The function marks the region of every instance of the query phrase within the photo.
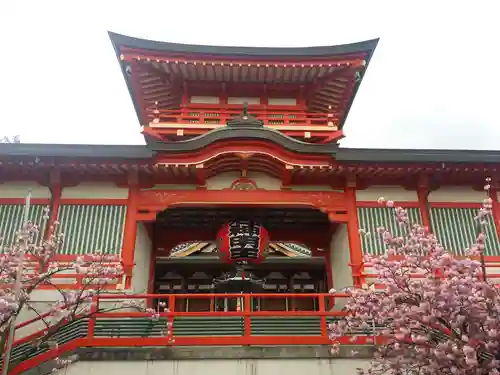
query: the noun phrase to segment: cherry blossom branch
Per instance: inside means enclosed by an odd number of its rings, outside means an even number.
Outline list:
[[[386,247],[386,253],[379,257],[366,257],[365,261],[375,269],[377,277],[384,289],[377,289],[372,285],[350,289],[351,297],[345,307],[348,317],[330,326],[330,335],[334,343],[332,350],[335,354],[339,348],[337,338],[355,329],[366,329],[371,321],[386,325],[384,329],[377,333],[386,339],[386,344],[378,347],[377,355],[368,370],[369,375],[390,374],[399,375],[404,374],[497,375],[500,362],[500,294],[498,289],[485,278],[484,254],[486,235],[484,228],[491,213],[492,199],[487,196],[476,217],[480,229],[475,241],[462,258],[446,251],[438,242],[434,235],[418,224],[411,224],[406,210],[382,199],[378,201],[394,212],[396,222],[401,227],[402,235],[395,236],[383,227],[376,229]]]

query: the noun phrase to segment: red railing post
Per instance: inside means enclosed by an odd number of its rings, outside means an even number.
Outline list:
[[[321,334],[323,337],[327,337],[327,318],[325,312],[325,299],[324,295],[320,294],[318,296],[318,304],[319,312],[323,314],[320,317],[321,330]]]
[[[168,298],[168,312],[169,314],[167,318],[167,331],[171,333],[169,335],[168,333],[168,338],[171,343],[173,343],[174,321],[174,317],[176,300],[176,296],[174,295],[169,295]]]
[[[279,106],[251,105],[249,113],[264,121],[264,125],[277,129],[290,136],[297,137],[299,133],[306,132],[316,135],[327,140],[336,136],[338,129],[336,123],[338,116],[333,113],[322,113],[308,112],[301,108],[290,108]],[[196,104],[190,103],[182,104],[179,110],[154,109],[153,119],[157,119],[161,123],[167,122],[164,131],[169,134],[176,130],[180,134],[188,130],[190,135],[200,135],[207,131],[224,125],[231,118],[242,113],[239,105],[228,105],[222,102],[218,104]],[[178,124],[178,128],[173,127],[174,122]],[[148,108],[148,113],[152,111]]]
[[[245,294],[244,297],[244,312],[243,316],[244,328],[244,338],[249,339],[251,335],[251,295],[249,294]]]
[[[0,365],[0,371],[3,371],[0,373],[3,373],[4,369],[3,365],[4,366],[6,365],[6,361],[5,361],[7,354],[6,350],[7,348],[7,344],[9,340],[9,336],[10,336],[9,330],[7,330],[6,337],[4,344],[0,353],[0,359],[2,359],[2,363]],[[15,334],[15,331],[14,332]]]
[[[219,112],[219,123],[223,125],[227,125],[226,124],[230,117],[227,110],[223,109],[222,108]]]
[[[90,317],[88,325],[88,330],[87,337],[89,338],[93,338],[96,322],[96,318],[95,314],[99,311],[99,298],[100,297],[96,296],[92,298],[91,302],[90,313]]]
[[[327,301],[331,298],[348,298],[347,294],[339,293],[332,295],[324,293],[256,293],[242,294],[238,293],[216,294],[170,294],[141,294],[131,295],[103,294],[94,297],[91,302],[91,312],[89,316],[88,333],[86,338],[77,339],[60,347],[58,352],[53,351],[38,355],[25,363],[23,369],[29,369],[52,357],[69,351],[81,345],[92,347],[109,346],[151,346],[178,345],[186,346],[241,345],[323,345],[329,343],[328,334],[328,318],[336,316],[345,316],[344,312],[332,310]],[[102,317],[108,318],[125,319],[149,316],[147,312],[128,311],[122,312],[111,311],[99,312],[100,300],[117,300],[129,298],[140,300],[151,298],[164,299],[168,301],[169,310],[160,311],[160,315],[163,319],[167,318],[169,337],[94,337],[96,319]],[[242,321],[243,325],[242,332],[239,336],[222,336],[214,338],[205,336],[201,331],[199,335],[187,337],[173,337],[173,325],[176,316],[197,317],[209,316],[216,317],[243,317]],[[268,317],[276,319],[283,317],[320,317],[320,334],[315,334],[311,336],[302,336],[299,332],[292,329],[282,335],[252,336],[252,318],[257,317]],[[244,301],[241,309],[226,311],[200,311],[196,308],[191,311],[176,311],[176,299],[183,301],[188,298],[197,299],[229,298]],[[253,309],[252,304],[255,298],[265,298],[284,299],[297,298],[316,299],[317,303],[314,307],[298,309],[295,311],[285,310],[267,309]],[[35,337],[41,336],[41,331],[32,336],[19,339],[16,344],[29,342]],[[21,327],[41,319],[43,315],[36,319],[22,323],[16,327]],[[350,344],[350,337],[341,338],[342,344]],[[363,337],[359,340],[364,342],[367,337]]]

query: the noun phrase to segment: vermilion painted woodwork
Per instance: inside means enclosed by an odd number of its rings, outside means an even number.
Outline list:
[[[430,231],[432,227],[431,224],[429,208],[428,195],[428,189],[425,187],[419,187],[417,191],[418,201],[419,208],[422,221],[422,225]]]
[[[358,207],[373,208],[378,208],[385,207],[384,205],[379,203],[376,201],[356,201],[356,206]],[[394,206],[405,208],[420,208],[420,204],[417,200],[417,202],[399,201],[394,201]]]
[[[138,212],[137,219],[148,221],[155,220],[157,213],[170,207],[185,206],[218,206],[222,205],[245,206],[259,206],[308,207],[318,209],[328,215],[331,222],[347,222],[347,207],[345,201],[344,193],[332,191],[313,192],[279,191],[262,191],[258,190],[252,191],[220,190],[176,190],[169,191],[161,190],[141,190],[138,195]]]
[[[311,60],[285,59],[266,59],[247,56],[222,56],[198,54],[183,55],[175,54],[173,55],[168,53],[137,49],[125,47],[121,47],[120,52],[122,53],[123,61],[144,60],[167,60],[181,64],[187,63],[191,64],[198,63],[204,63],[210,66],[213,62],[219,65],[224,64],[230,65],[234,63],[239,64],[254,65],[259,63],[271,65],[290,66],[295,65],[299,66],[303,64],[306,66],[325,64],[348,65],[352,67],[361,67],[365,65],[366,53],[362,53],[327,57],[320,59]]]
[[[490,197],[492,200],[492,212],[495,226],[497,234],[498,239],[500,240],[500,204],[498,198],[498,188],[495,187],[490,190]]]
[[[61,202],[61,196],[62,190],[60,184],[53,184],[50,189],[52,196],[49,209],[49,218],[47,224],[46,237],[50,236],[53,230],[55,230],[54,223],[58,220],[59,209]]]
[[[327,155],[329,168],[323,170],[322,174],[317,175],[315,169],[302,168],[299,176],[294,176],[291,185],[333,185],[333,181],[343,181],[347,173],[356,174],[358,178],[358,190],[374,185],[409,186],[418,187],[415,181],[419,172],[424,168],[434,175],[440,180],[442,186],[451,185],[461,185],[470,187],[483,179],[485,173],[495,173],[495,165],[487,164],[461,164],[456,166],[453,173],[443,171],[439,164],[430,164],[416,163],[400,165],[393,163],[380,163],[376,165],[357,164],[337,162]],[[173,175],[167,166],[156,165],[156,160],[144,161],[136,161],[125,159],[111,162],[104,160],[96,165],[96,161],[89,162],[61,158],[57,162],[62,172],[64,186],[70,184],[76,185],[81,182],[113,182],[121,185],[126,184],[128,171],[134,168],[141,168],[140,184],[196,184],[195,176]],[[52,161],[41,157],[39,162],[27,173],[26,168],[19,160],[10,162],[9,170],[2,170],[2,181],[21,181],[32,182],[36,179],[36,175],[44,174],[54,166]],[[343,184],[335,183],[336,187],[343,188]],[[170,157],[164,160],[169,162],[174,160]],[[283,166],[281,162],[277,161],[276,166]],[[116,170],[116,164],[120,165],[120,170]],[[481,175],[475,171],[480,169]],[[271,150],[273,144],[268,144]],[[300,159],[296,162],[300,166]],[[273,148],[271,153],[276,154]]]
[[[315,166],[330,167],[333,160],[331,156],[327,155],[317,155],[299,154],[283,149],[282,147],[270,142],[260,141],[231,141],[225,140],[213,144],[195,153],[162,154],[156,157],[155,164],[182,165],[190,165],[203,164],[210,160],[223,155],[228,155],[247,154],[251,155],[256,154],[267,155],[275,160],[280,164],[286,164],[298,166]]]
[[[479,209],[481,207],[482,203],[476,202],[429,202],[429,207],[432,208],[475,208]]]
[[[58,205],[128,205],[128,199],[112,198],[113,199],[105,198],[58,198]],[[4,198],[0,197],[0,204],[25,204],[25,198]],[[30,203],[38,205],[50,204],[50,198],[32,198]]]
[[[136,347],[141,346],[148,347],[163,347],[171,345],[168,338],[164,337],[143,337],[141,338],[81,338],[73,340],[65,344],[60,345],[57,350],[53,349],[23,362],[14,368],[9,374],[12,375],[18,375],[62,355],[73,351],[80,347],[94,347],[98,348],[111,347]],[[300,345],[330,345],[331,341],[328,337],[320,336],[252,336],[247,338],[243,337],[175,337],[175,344],[179,346],[233,346],[250,345],[259,346]],[[336,340],[341,344],[352,345],[373,345],[375,339],[377,343],[382,341],[380,337],[364,336],[357,335],[355,339],[351,336],[340,337]]]
[[[131,276],[134,263],[134,258],[137,228],[137,219],[138,197],[139,190],[136,185],[132,185],[129,189],[128,204],[125,222],[122,252],[122,259],[124,268],[127,276]]]
[[[348,221],[347,222],[350,257],[351,266],[352,270],[353,284],[358,287],[361,287],[365,282],[363,274],[363,255],[359,230],[359,225],[356,202],[356,191],[355,187],[351,187],[348,185],[345,190],[345,195],[347,210]]]
[[[0,204],[5,205],[17,205],[19,204],[24,205],[26,202],[26,198],[1,198],[0,196]],[[48,198],[31,198],[30,202],[34,205],[49,205],[50,203],[50,199]]]
[[[87,205],[85,204],[94,205],[127,205],[129,201],[128,198],[89,198],[61,198],[59,202],[62,205]]]
[[[245,311],[236,311],[222,312],[218,311],[198,312],[175,312],[176,299],[197,298],[204,298],[211,299],[217,296],[213,294],[148,295],[139,295],[135,296],[111,294],[96,297],[94,306],[98,306],[100,301],[108,299],[125,299],[136,298],[145,299],[160,298],[169,301],[170,311],[160,313],[161,316],[170,319],[177,316],[238,316],[242,317],[244,330],[242,336],[205,337],[201,336],[183,337],[175,337],[175,342],[171,342],[168,337],[120,338],[103,338],[94,336],[94,323],[97,318],[116,319],[146,317],[145,313],[129,312],[118,312],[96,313],[90,319],[89,329],[85,337],[75,339],[25,361],[8,373],[13,374],[19,374],[49,360],[81,347],[112,347],[159,346],[197,346],[230,345],[327,345],[330,341],[327,334],[327,317],[343,316],[346,312],[338,311],[327,311],[326,302],[339,298],[347,298],[345,294],[330,295],[326,294],[288,294],[228,294],[224,297],[235,298],[244,298]],[[305,336],[252,336],[251,331],[251,319],[257,316],[277,317],[290,316],[319,316],[321,330],[319,335]],[[316,298],[319,303],[319,311],[250,311],[251,297],[266,298],[285,298],[289,299],[304,298]],[[354,338],[350,336],[340,338],[340,343],[362,345],[372,343],[376,344],[378,339],[372,335],[359,335]],[[16,341],[15,345],[31,342],[41,335],[44,331],[40,331]],[[45,318],[46,314],[41,315],[29,321],[21,323],[17,328],[26,327],[33,324],[39,324],[39,320]]]

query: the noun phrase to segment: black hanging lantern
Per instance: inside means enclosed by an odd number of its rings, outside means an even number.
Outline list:
[[[222,261],[229,264],[243,265],[252,264],[259,264],[265,259],[267,247],[269,242],[269,233],[262,225],[246,220],[233,221],[224,225],[218,232],[217,237],[219,255]]]
[[[269,235],[267,230],[259,224],[248,220],[241,220],[239,221],[233,221],[224,225],[219,231],[217,237],[219,256],[223,262],[236,266],[234,271],[226,273],[219,278],[214,279],[216,290],[229,293],[250,292],[261,290],[265,280],[259,279],[248,270],[248,265],[253,264],[259,264],[265,259],[267,247],[269,242]]]

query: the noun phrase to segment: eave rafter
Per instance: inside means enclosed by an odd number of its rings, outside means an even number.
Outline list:
[[[356,72],[365,67],[366,63],[365,60],[360,60],[349,66],[335,71],[326,75],[320,77],[315,80],[311,86],[309,86],[306,92],[306,99],[310,99],[319,91],[324,88],[328,83],[332,83],[335,88],[335,80],[339,80],[343,77],[350,79],[351,76]],[[342,89],[337,92],[342,92]],[[340,88],[342,87],[336,86]]]
[[[143,160],[80,159],[59,157],[23,158],[3,158],[0,162],[0,172],[3,181],[38,179],[46,175],[54,168],[59,168],[63,180],[72,182],[85,181],[111,181],[122,183],[130,170],[136,168],[142,181],[153,183],[186,183],[204,186],[208,177],[227,171],[260,171],[281,180],[284,187],[295,184],[304,185],[331,185],[337,180],[341,180],[348,175],[356,175],[365,185],[382,184],[393,184],[405,186],[416,181],[421,174],[432,176],[433,183],[438,185],[455,184],[473,184],[498,174],[500,170],[499,163],[414,163],[382,162],[376,163],[336,161],[328,155],[316,156],[290,153],[284,155],[282,149],[268,144],[265,153],[255,152],[256,145],[251,147],[247,144],[248,148],[230,148],[226,150],[212,146],[204,148],[202,153],[160,155],[155,158]],[[241,159],[242,154],[253,156]],[[232,147],[236,145],[228,141],[227,145]],[[288,161],[295,161],[289,165]]]
[[[149,64],[150,63],[145,63],[141,61],[133,60],[133,62],[137,62],[140,66],[142,71],[147,72],[154,75],[157,75],[163,83],[171,88],[178,88],[182,87],[182,82],[175,81],[174,77],[164,71],[153,63]]]
[[[303,68],[325,67],[336,68],[351,68],[363,62],[367,54],[363,52],[354,54],[342,55],[334,55],[321,57],[301,56],[294,57],[288,56],[281,57],[277,56],[260,57],[248,55],[239,56],[235,55],[227,55],[221,56],[197,54],[192,53],[184,54],[178,54],[166,52],[161,53],[142,49],[120,47],[121,54],[119,58],[123,61],[130,61],[137,60],[141,61],[174,64],[179,66],[184,65],[197,65],[209,67],[222,66],[235,67],[258,67],[275,68],[280,67]]]
[[[237,171],[243,175],[248,171],[262,172],[277,178],[281,178],[282,172],[284,167],[282,163],[277,162],[270,158],[264,156],[256,155],[243,159],[234,153],[233,155],[225,155],[222,157],[214,159],[207,163],[210,177],[221,173]]]
[[[231,155],[245,154],[248,155],[263,155],[275,160],[280,163],[296,166],[315,167],[329,167],[332,159],[330,155],[325,154],[321,155],[299,154],[284,149],[276,145],[267,142],[259,141],[250,142],[246,141],[227,141],[213,144],[196,153],[192,153],[166,154],[157,156],[155,160],[155,165],[170,164],[195,165],[205,163],[215,158],[221,157],[226,154]]]
[[[310,109],[321,112],[333,111],[337,113],[345,112],[345,97],[349,98],[352,93],[352,87],[356,81],[356,74],[367,66],[367,53],[360,53],[356,55],[323,57],[309,60],[265,59],[241,60],[241,58],[230,56],[175,56],[167,54],[157,54],[150,51],[136,50],[124,48],[121,57],[124,62],[140,66],[142,71],[152,76],[143,77],[142,83],[148,85],[142,87],[145,92],[141,93],[148,102],[142,105],[151,107],[152,102],[158,103],[160,108],[174,108],[179,102],[179,97],[186,93],[185,87],[205,86],[205,91],[214,85],[231,84],[245,85],[260,84],[259,90],[267,91],[263,87],[268,84],[279,83],[283,85],[287,84],[294,87],[297,96],[301,86],[305,89],[304,97]],[[158,81],[143,81],[158,76]],[[164,90],[158,87],[159,81],[165,86]],[[348,81],[355,81],[351,86]]]

